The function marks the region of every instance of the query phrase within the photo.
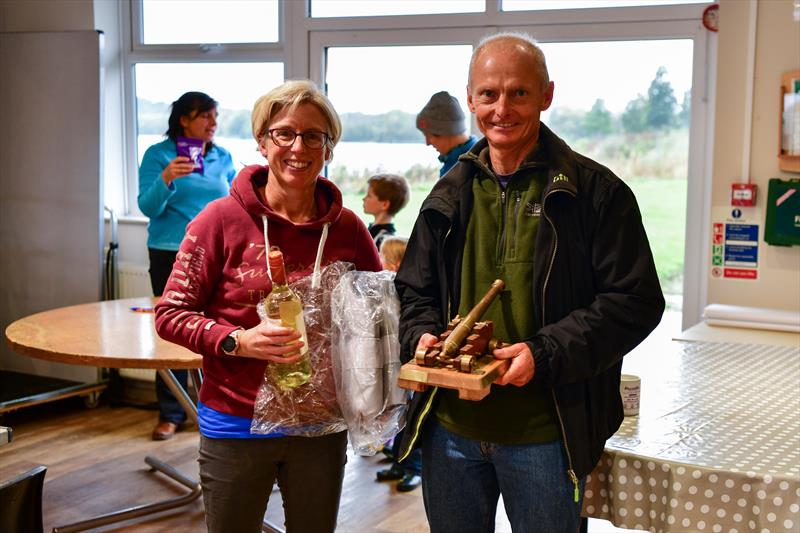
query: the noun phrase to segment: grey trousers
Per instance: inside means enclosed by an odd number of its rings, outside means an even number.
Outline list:
[[[346,459],[346,431],[321,437],[290,437],[247,439],[212,439],[201,436],[199,461],[207,528],[210,533],[259,533],[274,482],[277,480],[282,497],[287,533],[333,532],[336,525]]]

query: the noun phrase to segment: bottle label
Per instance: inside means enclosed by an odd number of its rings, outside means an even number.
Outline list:
[[[301,336],[300,340],[304,343],[300,351],[303,354],[308,351],[308,343],[302,307],[299,301],[295,300],[290,300],[279,303],[279,312],[283,325],[294,328],[299,332]]]

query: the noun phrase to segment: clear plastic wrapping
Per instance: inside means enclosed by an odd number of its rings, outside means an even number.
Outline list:
[[[320,436],[347,430],[337,399],[337,391],[333,375],[331,333],[331,298],[337,285],[344,274],[354,268],[353,264],[339,261],[330,264],[321,270],[319,288],[312,287],[313,274],[289,283],[303,302],[304,317],[313,372],[309,382],[289,391],[280,390],[266,371],[255,401],[251,432],[261,434],[277,433],[296,436]],[[262,302],[256,308],[262,321],[268,318]]]
[[[373,455],[393,436],[404,426],[407,392],[397,386],[397,376],[400,368],[398,327],[400,307],[393,281],[394,273],[389,271],[373,272],[350,271],[343,274],[333,293],[331,308],[334,377],[341,410],[349,430],[349,437],[352,448],[358,455]]]

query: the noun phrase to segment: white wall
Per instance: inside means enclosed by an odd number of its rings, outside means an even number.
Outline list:
[[[768,182],[770,178],[800,178],[800,174],[792,174],[780,171],[778,163],[780,110],[779,97],[781,75],[786,71],[800,69],[800,23],[792,19],[792,0],[723,0],[720,4],[716,106],[712,191],[712,210],[729,208],[730,188],[731,183],[749,180],[758,186],[757,207],[763,232]],[[795,310],[800,310],[800,247],[779,247],[768,245],[761,240],[759,248],[759,279],[755,281],[723,279],[709,276],[707,302]],[[751,102],[753,118],[748,122],[747,112]],[[745,138],[748,125],[751,129],[751,137]],[[751,55],[753,59],[752,68],[747,65]],[[755,78],[749,77],[750,67]],[[755,38],[750,42],[753,28]]]
[[[119,10],[127,8],[127,3],[115,0],[0,0],[0,31],[14,32],[35,31],[65,31],[95,29],[103,31],[105,35],[104,63],[106,104],[104,109],[105,125],[104,135],[105,139],[105,172],[107,180],[123,181],[125,157],[121,149],[125,142],[123,106],[123,89],[121,76]],[[119,228],[119,261],[144,265],[148,264],[146,244],[146,222],[123,220]],[[110,238],[110,232],[106,224],[106,243]],[[120,196],[124,194],[124,189],[119,187]]]

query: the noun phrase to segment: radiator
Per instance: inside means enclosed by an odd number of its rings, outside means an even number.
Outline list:
[[[120,263],[119,268],[119,294],[120,298],[127,298],[149,296],[153,295],[147,266],[140,265],[129,263]]]
[[[119,263],[119,294],[120,298],[129,298],[147,296],[153,296],[148,270],[148,266],[129,263]],[[120,377],[153,382],[155,381],[155,370],[149,369],[120,369]]]

